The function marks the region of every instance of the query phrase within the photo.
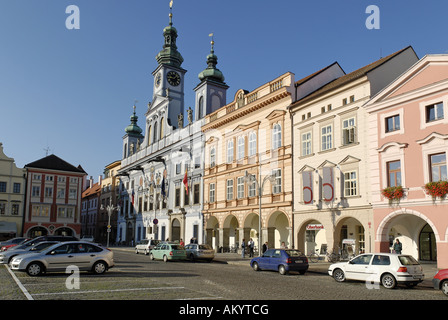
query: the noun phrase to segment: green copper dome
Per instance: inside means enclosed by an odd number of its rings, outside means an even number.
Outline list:
[[[172,16],[171,12],[169,16],[170,18],[169,26],[164,28],[163,33],[165,40],[163,48],[156,56],[156,59],[159,65],[162,64],[171,65],[179,68],[184,60],[182,56],[178,51],[176,46],[177,32],[176,28],[172,26]]]
[[[211,42],[212,45],[210,54],[207,57],[207,65],[208,65],[206,69],[199,73],[198,78],[202,81],[206,79],[210,79],[215,81],[224,83],[224,78],[225,80],[223,73],[217,68],[216,67],[218,58],[214,53],[214,41]]]
[[[142,130],[137,124],[138,116],[136,116],[135,109],[135,105],[133,114],[130,118],[131,124],[129,125],[125,128],[125,132],[128,134],[141,135],[142,131]]]

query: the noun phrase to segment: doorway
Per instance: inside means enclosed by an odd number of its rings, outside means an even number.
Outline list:
[[[437,257],[436,242],[434,233],[431,227],[427,224],[422,228],[422,229],[420,233],[419,240],[419,256],[421,261],[436,261]]]

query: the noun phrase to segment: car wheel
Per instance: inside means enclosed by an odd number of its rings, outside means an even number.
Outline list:
[[[135,253],[138,254],[139,253],[138,249],[135,249]]]
[[[27,266],[26,271],[29,276],[38,276],[42,274],[44,270],[44,268],[42,264],[38,262],[32,262]]]
[[[194,255],[192,252],[189,257],[190,260],[194,261],[195,259]]]
[[[149,258],[151,259],[149,260],[154,260],[154,257],[152,253],[151,253]]]
[[[149,251],[146,249],[145,248],[144,254],[147,255],[149,254]]]
[[[280,265],[278,269],[278,270],[281,275],[285,275],[289,273],[288,272],[285,267],[284,265]]]
[[[102,274],[106,272],[107,268],[107,264],[103,261],[99,261],[94,264],[92,269],[93,273],[98,274]]]
[[[344,274],[343,270],[339,269],[335,269],[333,272],[333,278],[338,282],[344,282],[346,280],[345,276],[345,272]]]
[[[444,280],[441,284],[441,290],[447,297],[448,295],[448,280]]]
[[[261,269],[260,270],[259,266],[257,262],[254,262],[252,266],[254,271],[260,271]]]
[[[384,287],[388,289],[393,289],[396,285],[396,281],[393,275],[388,273],[386,274],[384,274],[381,278],[381,282]]]
[[[166,262],[168,262],[168,259],[166,255],[163,256],[163,261]]]

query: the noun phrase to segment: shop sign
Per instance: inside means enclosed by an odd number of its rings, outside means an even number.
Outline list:
[[[306,226],[306,230],[319,230],[324,229],[324,226],[321,224],[310,224]]]

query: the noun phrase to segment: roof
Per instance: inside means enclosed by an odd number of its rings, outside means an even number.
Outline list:
[[[80,166],[76,167],[62,159],[53,154],[50,155],[38,160],[25,165],[25,168],[33,168],[53,170],[70,172],[81,173],[87,174]]]
[[[295,103],[299,103],[305,100],[312,99],[320,95],[342,86],[346,84],[361,78],[365,76],[370,72],[379,67],[388,61],[405,51],[413,47],[409,46],[405,48],[365,66],[341,77],[331,82],[298,101]]]
[[[93,186],[88,188],[82,192],[82,198],[84,198],[93,195],[97,195],[101,190],[101,184],[97,182]]]

